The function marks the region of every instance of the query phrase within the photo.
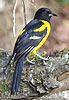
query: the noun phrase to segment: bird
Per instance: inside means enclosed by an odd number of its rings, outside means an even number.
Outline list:
[[[14,58],[13,63],[14,61],[15,68],[14,70],[12,83],[11,88],[11,95],[12,95],[16,92],[17,94],[18,90],[18,89],[20,85],[22,72],[23,66],[25,60],[28,56],[31,52],[32,53],[38,56],[42,59],[46,59],[44,58],[38,54],[37,55],[37,50],[44,44],[48,37],[50,33],[51,28],[51,24],[50,20],[52,16],[56,16],[58,15],[54,13],[48,8],[39,8],[36,12],[33,19],[24,27],[22,31],[19,35],[16,41],[13,51],[11,58],[11,60],[10,58],[8,65],[11,61],[13,57]]]

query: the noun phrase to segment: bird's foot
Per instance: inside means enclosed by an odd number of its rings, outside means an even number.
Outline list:
[[[43,61],[43,65],[47,65],[47,62],[45,62],[49,60],[49,55],[47,58],[43,57],[40,55],[36,53],[35,55],[42,59]]]
[[[43,57],[40,55],[36,53],[35,55],[42,59],[43,60],[48,61],[49,59],[49,55],[47,58]]]
[[[27,62],[34,65],[35,63],[35,58],[34,58],[31,60],[28,59],[28,56],[27,58]]]

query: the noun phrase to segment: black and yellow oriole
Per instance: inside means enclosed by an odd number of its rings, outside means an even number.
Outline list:
[[[31,21],[26,25],[17,39],[16,43],[15,44],[15,45],[11,59],[14,58],[14,62],[16,63],[15,65],[15,69],[13,77],[12,85],[11,90],[11,94],[14,94],[14,92],[17,92],[20,84],[22,71],[23,64],[25,59],[30,53],[34,53],[35,54],[41,58],[43,58],[36,53],[36,52],[44,43],[48,37],[50,33],[51,26],[50,25],[50,18],[53,16],[57,16],[56,14],[52,13],[50,9],[46,8],[40,8],[36,13],[33,20]],[[10,59],[9,63],[11,61]]]

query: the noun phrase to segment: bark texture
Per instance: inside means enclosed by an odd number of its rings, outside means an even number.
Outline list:
[[[45,57],[49,56],[49,60],[45,62],[43,61],[39,58],[33,55],[30,55],[29,58],[30,59],[34,58],[34,60],[36,64],[34,65],[28,64],[27,61],[25,61],[23,69],[22,78],[22,80],[18,93],[13,96],[10,96],[10,92],[12,77],[14,70],[14,68],[11,61],[11,68],[10,65],[8,66],[6,72],[4,67],[5,66],[6,66],[12,54],[10,51],[2,50],[0,50],[0,94],[1,100],[4,100],[5,97],[5,100],[11,100],[9,99],[18,100],[24,100],[22,99],[30,100],[28,99],[41,100],[69,100],[69,50],[57,51],[47,54],[46,53],[42,54],[41,55]]]

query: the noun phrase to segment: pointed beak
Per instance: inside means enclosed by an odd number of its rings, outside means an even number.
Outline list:
[[[53,16],[57,16],[57,14],[53,13],[52,14]]]
[[[53,13],[52,13],[48,15],[50,16],[48,17],[57,16],[57,14]]]

